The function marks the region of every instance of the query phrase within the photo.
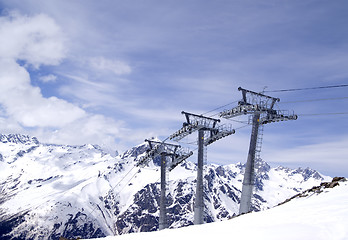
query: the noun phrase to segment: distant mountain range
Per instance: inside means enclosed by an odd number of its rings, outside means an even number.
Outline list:
[[[134,167],[138,157],[148,149],[145,143],[137,146],[116,157],[111,156],[98,146],[89,144],[81,146],[58,145],[41,143],[34,137],[15,134],[9,135],[0,135],[0,239],[57,239],[61,236],[68,238],[89,238],[143,231],[153,231],[158,230],[160,185],[159,181],[160,175],[159,160],[155,159],[145,168]],[[272,207],[301,192],[332,178],[322,175],[313,169],[292,169],[285,167],[271,168],[265,161],[260,160],[256,161],[256,185],[252,202],[252,210],[259,211]],[[211,164],[205,166],[204,176],[205,222],[212,222],[230,218],[238,213],[245,164],[238,163],[222,166]],[[170,172],[168,182],[168,223],[171,229],[193,224],[193,207],[195,195],[196,165],[190,161],[186,161]]]

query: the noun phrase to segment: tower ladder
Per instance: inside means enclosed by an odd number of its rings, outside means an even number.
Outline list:
[[[263,139],[264,125],[262,124],[260,124],[258,129],[258,133],[256,146],[255,151],[255,160],[257,160],[261,159],[261,152]]]

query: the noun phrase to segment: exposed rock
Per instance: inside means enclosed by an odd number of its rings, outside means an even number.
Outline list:
[[[315,186],[310,189],[306,190],[301,193],[297,194],[290,198],[285,200],[284,202],[278,204],[278,206],[288,202],[294,199],[299,198],[307,197],[312,195],[322,193],[324,189],[329,188],[333,188],[337,186],[339,186],[339,182],[343,182],[347,181],[347,179],[343,177],[334,177],[331,182],[322,182],[319,186]]]

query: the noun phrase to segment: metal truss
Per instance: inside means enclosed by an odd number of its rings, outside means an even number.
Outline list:
[[[171,157],[172,163],[171,161],[168,167],[168,170],[171,171],[177,166],[187,159],[188,158],[193,155],[193,152],[191,151],[185,151],[184,153],[176,154],[172,155]]]
[[[261,109],[272,109],[275,103],[280,101],[280,99],[259,93],[255,92],[239,87],[238,90],[241,91],[242,91],[242,99],[239,103],[239,105],[259,105],[257,106]]]
[[[185,137],[196,131],[201,130],[211,130],[215,129],[216,124],[221,121],[218,119],[216,119],[190,113],[182,111],[181,113],[185,115],[186,120],[187,121],[183,123],[183,127],[174,133],[168,138],[175,141],[179,141]]]
[[[255,104],[242,104],[240,103],[239,105],[229,110],[226,110],[220,113],[219,115],[220,117],[228,119],[231,118],[256,112],[261,111],[259,105]]]
[[[209,135],[204,144],[206,146],[222,138],[230,135],[236,133],[232,126],[225,127],[222,125],[218,126],[217,123],[220,122],[220,119],[216,119],[199,115],[194,114],[182,111],[182,114],[185,114],[186,122],[183,123],[183,127],[174,133],[169,137],[170,140],[179,141],[185,137],[191,134],[196,131],[202,130],[206,131],[210,131],[210,137]]]
[[[222,112],[220,112],[219,116],[227,119],[242,115],[258,113],[262,113],[270,111],[272,111],[275,104],[275,103],[280,101],[280,99],[269,96],[259,93],[258,93],[239,87],[238,90],[243,92],[242,93],[242,100],[238,102],[238,106],[235,107],[229,110],[226,110]]]
[[[266,124],[274,122],[286,121],[291,120],[297,120],[298,116],[291,111],[285,110],[273,110],[266,113],[262,114],[259,120],[260,124]]]
[[[204,146],[207,146],[215,142],[216,141],[233,134],[235,133],[235,129],[232,128],[232,125],[228,125],[230,126],[217,126],[215,129],[211,130],[210,131],[209,135],[205,138],[204,142]]]
[[[294,113],[287,110],[273,110],[275,103],[280,101],[280,99],[269,96],[259,93],[258,93],[239,87],[238,90],[242,92],[242,100],[238,102],[238,106],[231,109],[220,112],[219,116],[223,118],[228,119],[242,115],[249,115],[260,114],[259,124],[266,124],[274,122],[284,121],[291,120],[296,120],[298,117]]]
[[[170,171],[174,169],[175,167],[188,158],[192,155],[193,155],[193,152],[188,150],[182,149],[180,145],[173,144],[155,141],[146,139],[145,141],[149,143],[149,148],[146,153],[146,154],[140,157],[136,166],[144,167],[144,166],[148,165],[149,161],[163,154],[167,157],[168,155],[171,159],[171,162],[167,165]]]
[[[159,156],[164,149],[164,145],[162,145],[158,144],[153,147],[152,148],[150,144],[150,149],[147,150],[145,154],[140,157],[136,165],[138,167],[143,167],[147,165],[151,159],[152,159]],[[145,141],[147,141],[146,139]]]

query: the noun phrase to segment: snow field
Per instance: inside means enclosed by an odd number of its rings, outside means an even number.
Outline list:
[[[316,194],[309,197],[296,199],[277,207],[267,210],[243,215],[239,217],[224,221],[201,225],[185,227],[176,229],[168,229],[161,231],[146,233],[138,233],[107,237],[102,239],[109,240],[133,240],[137,239],[148,240],[154,240],[201,239],[227,239],[231,238],[249,240],[259,239],[276,240],[312,239],[321,240],[344,240],[348,239],[348,230],[347,226],[348,220],[348,183],[346,182],[332,189],[326,190],[322,193],[318,195]]]

